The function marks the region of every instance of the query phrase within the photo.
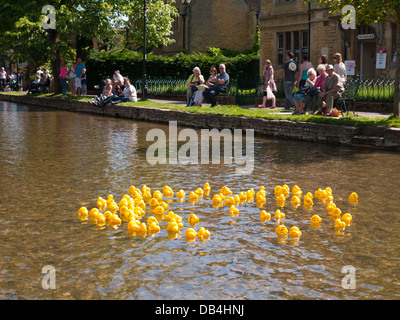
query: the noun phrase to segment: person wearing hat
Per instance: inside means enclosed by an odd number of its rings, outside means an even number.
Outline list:
[[[322,91],[319,95],[317,101],[317,106],[318,110],[316,114],[323,114],[323,104],[325,103],[327,108],[327,112],[324,112],[324,115],[330,115],[332,111],[334,100],[340,97],[344,91],[344,87],[341,78],[338,74],[334,72],[334,68],[331,64],[326,69],[327,76],[325,77],[322,89]]]

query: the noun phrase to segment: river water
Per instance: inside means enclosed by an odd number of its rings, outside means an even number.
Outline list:
[[[154,142],[146,140],[147,132],[156,128],[168,133],[169,126],[121,119],[102,117],[10,103],[0,102],[0,255],[0,299],[400,299],[400,221],[399,217],[400,157],[399,153],[256,137],[254,143],[254,169],[251,175],[235,175],[236,164],[226,164],[222,157],[219,164],[166,164],[150,165],[145,153]],[[125,221],[118,229],[97,227],[91,222],[78,220],[77,211],[82,205],[90,209],[96,206],[97,197],[112,194],[118,202],[132,185],[140,188],[145,184],[154,191],[168,185],[176,192],[181,188],[188,192],[204,186],[205,181],[211,183],[211,197],[226,184],[235,194],[252,188],[257,192],[262,185],[267,190],[267,202],[263,208],[273,215],[277,207],[273,194],[274,186],[287,184],[291,189],[296,183],[304,193],[327,187],[333,190],[334,202],[342,211],[353,214],[353,223],[342,233],[337,233],[324,205],[316,200],[312,209],[292,208],[289,197],[281,210],[287,215],[282,223],[287,227],[298,226],[303,233],[299,241],[279,240],[274,232],[278,224],[273,218],[265,223],[260,222],[260,209],[252,202],[238,204],[238,216],[230,216],[228,207],[214,208],[210,197],[202,197],[195,204],[169,199],[169,208],[183,218],[184,227],[180,238],[168,239],[165,220],[160,220],[161,231],[153,236],[129,236]],[[193,212],[201,219],[196,229],[204,225],[212,236],[206,241],[185,242],[184,232],[189,226],[186,218]],[[41,273],[44,266],[55,267],[52,279],[56,289],[43,289],[48,273]],[[351,192],[358,192],[359,204],[355,206],[349,204],[347,199]],[[320,227],[314,228],[309,221],[314,213],[323,219]],[[144,220],[152,214],[147,210]]]

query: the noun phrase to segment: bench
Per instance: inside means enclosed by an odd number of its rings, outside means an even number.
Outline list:
[[[347,107],[346,103],[350,103],[349,102],[353,104],[353,115],[355,115],[356,103],[357,103],[356,98],[360,84],[359,78],[354,80],[348,80],[346,84],[346,88],[341,97],[336,99],[335,100],[335,104],[339,104],[340,106],[339,108],[342,116],[343,116],[345,111],[347,116],[348,115],[350,110]]]

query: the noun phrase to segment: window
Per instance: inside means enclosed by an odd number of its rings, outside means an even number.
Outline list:
[[[297,62],[301,62],[303,55],[308,55],[309,50],[308,45],[308,31],[304,30],[300,30],[298,31],[294,31],[277,33],[277,61],[278,65],[282,65],[285,60],[286,53],[291,51],[294,55],[294,60]]]
[[[302,41],[301,49],[302,47],[302,55],[308,55],[308,31],[301,31],[302,38],[301,43]]]
[[[278,43],[277,47],[278,51],[278,64],[281,65],[282,65],[284,61],[283,52],[284,51],[283,47],[283,33],[278,33],[277,36]]]

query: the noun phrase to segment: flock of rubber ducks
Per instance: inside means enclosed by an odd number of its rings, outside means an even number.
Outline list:
[[[154,236],[161,231],[160,221],[165,221],[164,225],[169,238],[179,238],[184,227],[183,218],[175,213],[168,207],[173,197],[179,202],[183,202],[186,197],[186,192],[181,189],[175,194],[170,186],[165,185],[161,191],[157,190],[153,192],[144,184],[141,189],[134,186],[129,186],[129,195],[125,194],[117,204],[112,194],[108,195],[107,199],[97,197],[96,207],[89,210],[85,207],[81,207],[77,213],[80,220],[89,220],[102,230],[107,226],[117,229],[125,222],[129,236]],[[273,190],[277,208],[273,216],[277,224],[275,231],[279,241],[289,238],[295,241],[300,239],[302,232],[297,226],[293,226],[288,229],[284,223],[285,215],[282,211],[291,193],[290,204],[295,209],[303,204],[304,209],[309,210],[313,208],[315,199],[325,206],[337,234],[343,233],[346,227],[350,226],[353,218],[350,213],[342,214],[342,210],[335,205],[332,189],[328,187],[324,189],[318,188],[313,195],[310,191],[304,195],[301,189],[295,184],[291,190],[287,184],[281,186],[277,185]],[[227,186],[223,186],[219,191],[211,197],[213,208],[228,207],[229,216],[236,217],[239,213],[238,206],[246,202],[255,203],[260,210],[260,217],[261,223],[265,223],[272,218],[272,214],[263,209],[267,199],[267,193],[263,185],[256,194],[253,188],[235,195]],[[193,213],[188,216],[187,221],[189,225],[184,234],[186,241],[190,242],[195,240],[204,241],[210,238],[210,231],[203,227],[196,228],[200,221],[198,216]],[[204,196],[210,199],[211,187],[207,181],[204,186],[188,193],[189,202],[193,204]],[[323,219],[319,215],[315,214],[310,217],[310,222],[313,227],[319,227]],[[358,196],[354,191],[348,198],[348,202],[352,205],[358,205]],[[143,217],[148,213],[153,214],[146,219]]]

